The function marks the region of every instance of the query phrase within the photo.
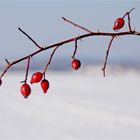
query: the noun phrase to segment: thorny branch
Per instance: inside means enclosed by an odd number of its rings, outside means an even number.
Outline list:
[[[77,41],[82,39],[85,38],[95,36],[109,36],[113,37],[111,39],[107,50],[105,59],[103,69],[102,67],[104,77],[105,75],[105,71],[110,48],[115,36],[119,37],[122,36],[131,35],[135,35],[140,36],[140,32],[134,30],[134,31],[132,30],[130,22],[130,12],[135,8],[133,8],[123,16],[123,19],[126,15],[128,17],[128,21],[129,31],[121,32],[102,32],[96,31],[98,32],[93,32],[89,30],[86,28],[74,23],[69,20],[65,19],[67,18],[62,17],[64,21],[65,21],[85,31],[89,33],[85,34],[62,41],[56,43],[48,46],[44,48],[37,44],[35,40],[34,40],[24,31],[20,28],[18,28],[19,30],[20,31],[31,40],[38,49],[38,50],[26,56],[12,62],[9,62],[6,58],[6,68],[5,68],[0,76],[0,79],[2,79],[2,78],[9,69],[14,65],[18,63],[27,59],[28,61],[26,70],[25,83],[27,80],[28,72],[29,68],[30,58],[40,53],[49,49],[54,48],[54,49],[46,66],[43,73],[45,77],[45,71],[47,70],[48,66],[51,62],[52,58],[58,47],[59,47],[65,44],[75,41],[75,49],[73,55],[74,58],[77,50]]]

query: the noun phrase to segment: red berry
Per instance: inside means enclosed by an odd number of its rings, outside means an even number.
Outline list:
[[[43,76],[44,75],[40,72],[37,72],[33,74],[30,82],[32,84],[33,83],[37,83],[41,81]]]
[[[23,84],[22,85],[20,89],[21,93],[24,97],[25,98],[26,98],[30,95],[31,91],[31,89],[29,85],[25,83]]]
[[[2,80],[0,78],[0,87],[2,84]]]
[[[76,70],[77,70],[81,67],[81,63],[78,59],[74,59],[71,64],[72,68]]]
[[[124,25],[125,22],[123,18],[117,18],[114,23],[114,25],[113,29],[116,30],[121,29]]]
[[[44,93],[46,93],[49,88],[49,81],[45,79],[41,81],[41,87]]]

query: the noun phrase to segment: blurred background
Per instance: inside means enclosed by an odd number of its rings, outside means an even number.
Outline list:
[[[79,24],[95,32],[99,30],[103,32],[113,32],[113,25],[116,18],[123,16],[125,12],[129,11],[132,7],[136,9],[131,13],[131,18],[132,28],[139,32],[140,28],[140,21],[139,17],[140,9],[140,1],[119,1],[115,0],[109,1],[98,1],[92,0],[86,1],[82,0],[72,1],[74,0],[62,1],[58,0],[54,1],[45,1],[0,1],[0,19],[1,17],[0,26],[0,69],[4,69],[5,63],[4,59],[6,58],[10,61],[20,58],[33,52],[37,49],[32,42],[25,37],[17,28],[20,27],[38,42],[41,46],[45,46],[53,44],[72,37],[80,35],[85,33],[85,32],[69,24],[64,22],[61,18],[62,16],[69,19],[74,22]],[[140,41],[139,37],[135,36],[126,36],[115,39],[112,45],[108,61],[108,66],[111,65],[111,68],[115,68],[116,71],[115,65],[121,69],[125,69],[131,68],[139,70],[140,64],[140,46],[139,48]],[[93,66],[101,66],[96,70],[99,71],[103,64],[105,56],[106,50],[110,41],[110,37],[99,37],[91,37],[83,39],[83,41],[78,41],[78,45],[77,58],[81,60],[83,66],[81,70],[88,69],[92,69]],[[70,70],[71,57],[74,49],[74,42],[62,46],[56,53],[51,65],[49,68],[53,70]],[[50,55],[51,49],[44,52],[35,56],[31,64],[31,69],[38,69],[42,70],[47,62]],[[24,70],[25,65],[22,62],[14,66],[14,70]],[[124,31],[128,30],[127,23],[127,18],[126,23],[124,28],[120,31]]]

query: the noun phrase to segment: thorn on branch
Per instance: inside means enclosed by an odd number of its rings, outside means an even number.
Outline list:
[[[10,65],[10,61],[9,63],[8,59],[5,58],[6,63],[9,65]]]
[[[25,79],[24,81],[20,81],[20,83],[26,83]]]

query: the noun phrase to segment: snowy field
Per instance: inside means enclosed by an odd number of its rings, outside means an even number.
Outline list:
[[[62,140],[66,140],[109,139],[133,139],[140,139],[140,74],[129,73],[118,75],[111,74],[106,77],[90,75],[85,73],[79,72],[48,72],[48,79],[50,82],[50,88],[47,94],[43,94],[40,88],[40,84],[32,85],[32,93],[28,99],[24,99],[20,93],[20,85],[19,81],[24,80],[24,73],[20,73],[16,72],[11,73],[9,72],[4,78],[2,87],[0,87],[0,140],[9,139],[13,140],[18,139],[26,139],[30,140],[34,139],[39,140],[45,139],[46,140],[56,140],[58,139]]]

